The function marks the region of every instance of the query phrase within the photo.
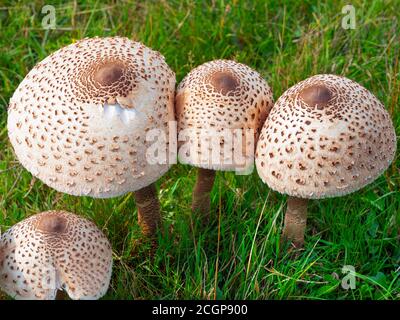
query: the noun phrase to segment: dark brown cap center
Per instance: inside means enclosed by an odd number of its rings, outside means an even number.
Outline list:
[[[313,85],[308,87],[307,87],[300,92],[300,98],[308,105],[312,107],[319,106],[319,107],[323,107],[329,103],[329,102],[332,98],[332,93],[326,86],[322,85]]]
[[[37,229],[43,232],[48,233],[58,233],[58,234],[62,233],[66,230],[67,226],[67,221],[64,217],[56,215],[45,215],[40,218],[40,219],[37,225]]]
[[[225,95],[227,93],[230,91],[234,91],[239,85],[239,83],[236,77],[232,74],[227,72],[221,71],[220,71],[213,74],[210,79],[210,83],[213,87],[215,91],[219,92]]]
[[[104,86],[109,86],[120,79],[123,74],[123,68],[124,67],[119,64],[115,63],[110,63],[104,65],[97,70],[94,76],[95,81]]]

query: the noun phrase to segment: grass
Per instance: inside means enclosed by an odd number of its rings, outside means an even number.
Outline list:
[[[254,172],[248,176],[237,176],[232,173],[219,172],[212,195],[213,221],[207,228],[200,228],[198,219],[190,213],[191,190],[195,177],[195,168],[176,164],[158,183],[163,219],[163,229],[159,236],[159,246],[152,258],[146,245],[134,246],[135,240],[140,238],[135,204],[131,193],[108,201],[60,194],[37,181],[17,163],[7,136],[6,122],[8,101],[16,87],[34,65],[55,50],[82,37],[121,35],[140,41],[164,54],[168,63],[175,72],[179,81],[195,66],[215,58],[229,58],[248,64],[259,71],[273,87],[275,100],[291,85],[314,74],[329,73],[344,75],[362,84],[374,93],[387,107],[395,124],[397,136],[400,132],[399,25],[400,5],[399,1],[352,1],[356,11],[356,28],[347,30],[341,28],[342,8],[347,2],[289,1],[193,1],[113,1],[108,4],[98,1],[51,1],[56,9],[57,26],[56,30],[44,30],[41,26],[43,1],[16,2],[2,1],[0,12],[0,223],[2,232],[28,216],[44,210],[61,209],[78,213],[96,221],[112,242],[115,262],[111,286],[105,298],[114,299],[400,299],[400,191],[399,152],[388,171],[373,183],[356,193],[344,197],[310,202],[305,249],[294,260],[279,243],[286,198],[268,189]],[[346,265],[354,266],[356,274],[356,289],[346,290],[341,287],[342,269]]]

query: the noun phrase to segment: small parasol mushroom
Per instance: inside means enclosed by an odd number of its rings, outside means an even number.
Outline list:
[[[59,290],[65,290],[72,299],[98,299],[106,293],[109,285],[112,269],[112,251],[109,241],[93,222],[68,212],[62,211],[47,211],[30,217],[18,223],[3,234],[0,241],[0,287],[9,295],[17,299],[32,300],[54,300]]]
[[[323,74],[313,76],[289,88],[277,101],[264,125],[257,145],[256,158],[257,171],[262,180],[278,192],[289,195],[283,233],[283,237],[291,241],[295,247],[303,246],[307,215],[307,199],[318,199],[345,195],[356,191],[375,180],[389,165],[394,158],[396,147],[396,138],[394,128],[389,115],[380,101],[366,89],[357,83],[347,78],[334,75]]]
[[[215,170],[246,172],[253,168],[255,145],[254,141],[258,138],[259,132],[273,104],[272,92],[266,81],[255,71],[246,65],[229,60],[215,60],[201,65],[192,70],[182,81],[178,87],[176,97],[176,112],[178,124],[178,144],[179,148],[178,155],[180,162],[198,167],[197,181],[193,191],[192,212],[198,212],[206,221],[210,214],[210,193],[213,186],[215,175]]]

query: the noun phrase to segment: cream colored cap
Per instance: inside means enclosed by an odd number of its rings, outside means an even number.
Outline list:
[[[9,104],[8,119],[9,137],[19,160],[25,168],[48,185],[58,191],[74,195],[85,195],[104,198],[116,196],[140,189],[155,181],[169,169],[168,156],[164,163],[148,163],[145,152],[155,141],[145,141],[147,132],[159,131],[168,138],[168,122],[174,119],[175,75],[167,65],[163,56],[140,43],[119,37],[85,39],[67,46],[55,52],[39,63],[31,70],[16,90]]]
[[[30,217],[18,223],[2,235],[0,243],[1,258],[0,263],[0,287],[9,295],[18,299],[51,300],[55,299],[57,290],[65,290],[72,299],[98,299],[106,293],[109,285],[112,269],[112,251],[109,241],[93,222],[73,214],[63,211],[47,211]]]
[[[257,171],[262,180],[275,190],[293,196],[307,198],[323,198],[343,195],[356,191],[376,179],[389,165],[394,158],[396,147],[396,138],[394,128],[389,115],[380,101],[366,89],[357,83],[344,77],[326,74],[311,77],[289,88],[277,101],[264,125],[257,145],[256,158]]]
[[[178,86],[176,98],[176,112],[178,123],[179,139],[190,141],[183,152],[183,142],[178,140],[179,150],[179,156],[183,153],[184,157],[179,157],[180,162],[190,164],[194,166],[219,170],[236,170],[241,169],[246,170],[246,166],[253,165],[254,159],[255,142],[258,137],[261,128],[273,104],[272,92],[266,81],[255,71],[246,65],[229,60],[215,60],[201,65],[192,70],[182,81]],[[216,158],[212,158],[211,149],[211,139],[219,135],[217,143],[220,147]],[[243,165],[230,156],[235,153],[249,159]],[[249,145],[250,141],[246,135],[246,130],[252,133],[254,143]],[[191,152],[186,148],[189,144],[197,146],[197,150]],[[230,134],[229,147],[226,151],[228,138]]]

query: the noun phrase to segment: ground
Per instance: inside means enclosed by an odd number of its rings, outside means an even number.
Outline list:
[[[136,222],[137,212],[132,193],[108,201],[60,194],[36,180],[18,164],[8,140],[6,124],[8,101],[18,84],[35,64],[59,48],[83,37],[121,35],[139,41],[161,52],[176,73],[178,82],[195,66],[215,58],[226,58],[245,63],[259,71],[273,89],[275,99],[296,82],[318,73],[333,73],[351,78],[366,87],[382,101],[392,117],[398,137],[400,132],[399,25],[400,1],[353,1],[356,21],[354,30],[342,28],[342,20],[348,12],[341,13],[345,2],[337,1],[217,1],[164,1],[125,1],[103,4],[99,1],[51,1],[56,10],[56,30],[44,30],[41,23],[46,14],[41,12],[44,1],[28,1],[15,5],[13,1],[2,1],[0,8],[0,224],[2,232],[29,215],[45,210],[60,209],[74,212],[94,220],[112,242],[115,261],[111,285],[105,299],[400,299],[400,213],[400,158],[398,152],[392,166],[371,185],[345,197],[311,201],[305,247],[295,257],[279,244],[286,197],[268,189],[254,172],[247,177],[219,171],[212,195],[213,216],[208,227],[202,227],[198,218],[190,213],[191,191],[197,171],[191,166],[176,165],[158,181],[164,229],[158,234],[159,246],[152,256],[147,244],[138,242],[141,236]],[[355,272],[354,286],[346,291],[341,282],[349,283],[344,266],[352,266]]]

